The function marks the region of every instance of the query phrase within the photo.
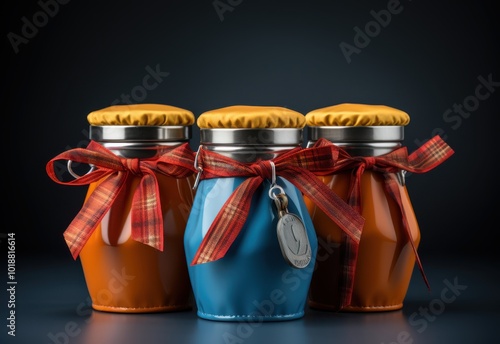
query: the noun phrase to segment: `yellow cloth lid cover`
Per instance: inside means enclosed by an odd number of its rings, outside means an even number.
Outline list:
[[[90,124],[98,126],[103,125],[121,125],[166,126],[186,126],[194,124],[195,118],[192,112],[184,109],[168,105],[158,104],[131,104],[129,105],[117,105],[111,106],[98,110],[92,112],[88,114],[87,119]]]
[[[336,105],[322,108],[311,111],[305,115],[308,126],[406,126],[410,121],[409,115],[405,112],[388,106],[382,105],[357,104],[353,103],[344,103]]]
[[[202,113],[197,120],[197,124],[201,129],[216,128],[303,128],[305,125],[305,116],[298,112],[282,107],[262,106],[235,105],[227,107],[212,110]]]

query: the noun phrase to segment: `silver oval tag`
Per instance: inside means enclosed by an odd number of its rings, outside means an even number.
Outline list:
[[[277,235],[280,247],[284,258],[291,266],[298,268],[304,268],[308,266],[311,260],[311,249],[310,244],[305,227],[301,219],[296,215],[286,212],[280,218],[277,224]]]

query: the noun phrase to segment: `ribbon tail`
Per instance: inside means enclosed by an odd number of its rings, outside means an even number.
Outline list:
[[[454,151],[448,144],[437,135],[436,135],[421,146],[407,157],[407,161],[402,164],[399,164],[399,167],[413,173],[425,173],[435,168],[453,155]]]
[[[195,265],[215,261],[223,258],[240,232],[245,223],[249,213],[251,204],[251,199],[254,192],[262,182],[262,178],[258,177],[253,177],[246,180],[241,184],[237,188],[226,201],[212,223],[201,243],[190,265]]]
[[[132,225],[132,239],[159,250],[163,252],[164,244],[164,237],[163,216],[159,196],[159,189],[157,179],[153,172],[146,172],[135,191],[132,202]]]
[[[357,261],[361,232],[364,225],[364,220],[361,215],[357,212],[317,178],[314,174],[302,171],[302,174],[296,173],[297,174],[290,173],[285,177],[308,197],[332,220],[341,228],[344,243],[343,256],[343,261],[346,262],[343,266],[341,288],[341,308],[350,304],[351,302],[354,285],[354,279]],[[301,176],[299,179],[294,176]]]
[[[351,175],[350,182],[348,192],[348,198],[347,196],[349,206],[351,206],[358,214],[362,214],[361,201],[361,179],[363,174],[365,170],[365,166],[362,164],[354,171],[352,177]]]
[[[356,267],[359,248],[359,244],[350,239],[349,236],[342,232],[342,238],[343,242],[341,256],[341,261],[346,263],[342,264],[342,272],[340,286],[341,290],[340,295],[340,309],[341,309],[351,304],[354,287],[354,279]]]
[[[399,183],[396,179],[395,175],[391,173],[384,174],[385,181],[384,185],[385,185],[386,190],[397,204],[400,210],[402,217],[403,222],[403,226],[414,253],[416,262],[425,284],[430,291],[430,285],[425,273],[411,233],[411,230],[409,226],[402,202],[401,197],[399,186]]]
[[[351,207],[334,192],[323,183],[311,172],[301,169],[294,171],[291,167],[289,171],[283,171],[281,175],[297,187],[302,193],[308,197],[333,221],[356,243],[359,243],[362,229],[364,225],[364,218]]]
[[[119,171],[118,174],[110,176],[97,186],[63,234],[66,243],[74,259],[76,259],[86,243],[104,216],[109,210],[126,181],[126,175]]]
[[[356,267],[359,248],[359,244],[355,243],[354,241],[349,239],[346,233],[341,233],[343,242],[342,248],[342,262],[348,262],[343,264],[342,277],[340,285],[341,290],[340,297],[340,309],[343,309],[351,304],[354,287],[355,265]],[[362,163],[356,170],[353,170],[349,185],[348,194],[348,203],[358,214],[362,214],[361,201],[361,177],[364,172],[365,168]]]

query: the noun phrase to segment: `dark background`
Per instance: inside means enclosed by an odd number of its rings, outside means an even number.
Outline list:
[[[390,22],[348,63],[339,46],[343,42],[354,45],[355,27],[363,29],[373,18],[370,12],[386,9],[388,1],[245,1],[225,12],[221,21],[211,1],[142,1],[120,2],[71,1],[59,7],[58,11],[16,54],[7,38],[9,31],[21,35],[22,17],[32,18],[42,8],[35,1],[9,2],[5,22],[3,55],[7,57],[4,98],[4,148],[12,155],[3,171],[9,175],[7,198],[9,214],[16,214],[15,227],[27,252],[69,257],[61,234],[80,207],[86,188],[56,185],[45,174],[45,164],[59,152],[87,144],[87,113],[105,107],[142,84],[148,66],[170,74],[146,94],[135,93],[137,102],[164,103],[189,109],[196,115],[215,108],[237,104],[285,106],[305,114],[313,109],[345,102],[385,104],[410,113],[411,122],[405,129],[405,143],[411,152],[434,133],[441,133],[457,154],[430,173],[409,177],[408,187],[422,230],[422,254],[428,251],[444,255],[451,253],[489,255],[497,244],[486,237],[493,229],[490,224],[496,216],[495,196],[497,192],[494,141],[499,126],[500,90],[496,90],[460,123],[443,119],[443,113],[473,94],[481,76],[500,82],[498,13],[489,2],[473,1],[458,3],[450,1],[401,1],[401,13],[393,15]],[[197,148],[198,132],[195,126],[192,147]]]
[[[432,266],[435,259],[473,258],[483,262],[497,261],[497,243],[492,237],[498,229],[496,143],[500,114],[500,89],[496,85],[487,99],[472,103],[479,77],[500,81],[499,14],[492,1],[401,1],[402,10],[384,27],[348,63],[339,46],[343,42],[354,46],[355,27],[362,29],[374,18],[370,12],[386,9],[389,1],[230,1],[232,11],[224,12],[222,21],[211,1],[141,1],[72,1],[60,6],[16,52],[8,38],[9,33],[22,34],[24,16],[33,24],[33,16],[43,9],[37,1],[8,1],[2,8],[4,73],[2,99],[4,160],[2,174],[5,186],[3,196],[6,203],[2,233],[15,232],[17,237],[17,258],[28,266],[32,262],[64,261],[77,270],[61,235],[80,208],[87,188],[62,186],[50,181],[45,172],[45,165],[53,157],[66,149],[85,146],[87,142],[87,113],[107,106],[142,84],[148,66],[169,74],[153,89],[133,98],[133,102],[162,103],[190,109],[196,116],[207,110],[237,104],[285,106],[305,114],[313,109],[345,102],[380,104],[396,107],[409,113],[412,122],[405,128],[405,143],[411,152],[434,134],[440,133],[456,152],[449,160],[426,174],[409,176],[407,185],[422,232],[420,251],[424,266]],[[456,112],[447,120],[442,114],[468,99],[476,108],[458,122]],[[196,148],[199,135],[195,126],[191,145]]]

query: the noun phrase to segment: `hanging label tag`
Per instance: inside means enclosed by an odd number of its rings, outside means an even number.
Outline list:
[[[311,260],[311,248],[305,227],[302,221],[297,215],[289,213],[287,208],[288,204],[288,198],[283,192],[274,196],[274,201],[278,211],[279,219],[277,225],[277,236],[283,257],[287,263],[296,268],[304,268],[308,266]]]

